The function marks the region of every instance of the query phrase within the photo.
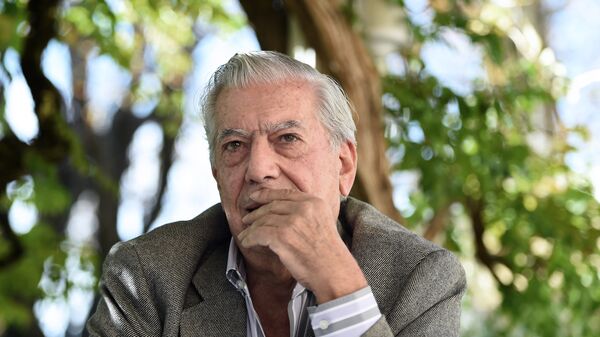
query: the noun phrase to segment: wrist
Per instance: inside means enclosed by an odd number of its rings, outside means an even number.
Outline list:
[[[312,290],[316,298],[317,304],[322,304],[355,292],[368,286],[366,279],[357,264],[353,272],[337,277],[330,277],[313,288]]]

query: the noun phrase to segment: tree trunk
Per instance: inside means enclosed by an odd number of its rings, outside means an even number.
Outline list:
[[[288,17],[282,0],[239,0],[247,15],[249,23],[253,27],[260,45],[263,50],[271,50],[283,53],[287,53],[288,49]]]
[[[357,179],[353,192],[395,220],[403,222],[402,217],[394,205],[392,197],[393,190],[389,178],[389,164],[385,154],[386,144],[383,132],[384,125],[382,115],[380,78],[372,59],[358,34],[354,31],[342,12],[341,5],[338,1],[294,0],[286,3],[299,20],[301,28],[309,44],[316,50],[322,70],[337,79],[346,92],[356,111],[358,151],[359,161]]]

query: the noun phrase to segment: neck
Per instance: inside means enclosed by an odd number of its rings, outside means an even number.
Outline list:
[[[250,289],[270,289],[274,295],[281,295],[285,294],[288,300],[289,300],[292,291],[296,284],[296,281],[274,253],[269,250],[268,252],[261,252],[261,254],[253,254],[254,252],[246,252],[242,251],[242,255],[244,259],[247,281]]]
[[[296,282],[284,266],[278,268],[272,269],[257,268],[250,263],[246,263],[246,273],[249,290],[252,298],[253,306],[261,322],[264,332],[267,337],[288,335],[290,330],[290,324],[287,307],[292,297],[293,289]]]

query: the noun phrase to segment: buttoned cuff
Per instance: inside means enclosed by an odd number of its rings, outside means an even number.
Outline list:
[[[327,336],[327,337],[346,336],[350,337],[355,336],[360,336],[370,328],[381,316],[381,314],[371,289],[370,285],[355,292],[322,304],[317,306],[312,306],[307,308],[311,322],[311,325],[316,337]]]

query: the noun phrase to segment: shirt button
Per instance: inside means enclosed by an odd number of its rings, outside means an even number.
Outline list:
[[[245,287],[245,282],[242,280],[238,280],[236,283],[238,288],[240,289],[244,289]]]
[[[324,330],[328,328],[329,326],[329,322],[326,320],[321,320],[319,323],[319,325],[320,329]]]

